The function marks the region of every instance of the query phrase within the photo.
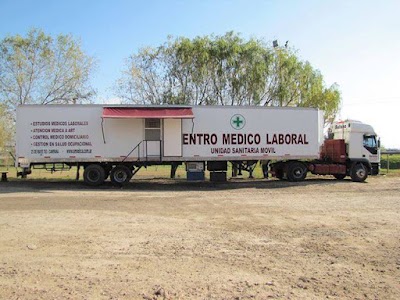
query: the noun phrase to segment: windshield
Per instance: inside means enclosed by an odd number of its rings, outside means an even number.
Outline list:
[[[377,145],[376,136],[372,135],[365,135],[363,140],[363,144],[366,149],[371,153],[373,154],[377,154],[377,149],[378,149]]]

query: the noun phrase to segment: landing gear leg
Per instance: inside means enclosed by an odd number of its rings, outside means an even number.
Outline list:
[[[78,181],[80,177],[80,165],[78,164],[77,166],[76,179]]]

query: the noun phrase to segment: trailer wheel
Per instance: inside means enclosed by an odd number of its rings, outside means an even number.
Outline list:
[[[284,176],[284,173],[283,169],[277,169],[275,172],[275,177],[279,179],[279,180],[283,180]]]
[[[368,172],[365,166],[361,163],[356,163],[358,164],[354,164],[351,169],[351,177],[352,181],[357,182],[362,182],[366,180],[368,176]]]
[[[118,186],[122,186],[128,183],[132,177],[132,173],[130,169],[127,166],[123,165],[118,165],[111,170],[110,174],[110,178],[113,184]]]
[[[92,186],[96,186],[100,185],[104,182],[105,178],[105,171],[103,167],[101,165],[97,164],[92,164],[85,167],[83,175],[85,183]]]
[[[346,176],[346,174],[334,174],[333,176],[338,180],[343,180]]]
[[[303,181],[306,177],[307,173],[307,169],[305,165],[303,163],[299,162],[293,162],[289,164],[287,172],[287,176],[288,180],[292,182]]]

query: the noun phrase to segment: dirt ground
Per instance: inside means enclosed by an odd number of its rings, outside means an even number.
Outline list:
[[[272,180],[237,180],[222,184],[204,183],[189,183],[182,180],[136,180],[121,190],[108,184],[98,189],[89,188],[78,182],[14,181],[0,184],[0,299],[400,299],[400,177],[369,177],[366,184],[315,178],[301,183],[291,183]]]

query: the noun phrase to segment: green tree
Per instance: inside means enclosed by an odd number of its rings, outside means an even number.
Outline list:
[[[55,39],[38,29],[33,29],[24,37],[19,35],[6,37],[0,41],[0,102],[7,106],[7,110],[14,111],[17,105],[24,104],[76,103],[88,102],[95,93],[89,83],[89,79],[94,67],[94,62],[93,58],[84,53],[79,42],[70,35],[58,35]]]
[[[295,50],[287,47],[271,47],[264,41],[252,38],[245,40],[239,35],[231,31],[222,36],[206,36],[190,39],[182,37],[176,38],[169,37],[168,41],[157,48],[145,48],[134,54],[127,60],[126,66],[116,88],[118,94],[125,102],[159,104],[222,105],[250,105],[315,107],[325,110],[325,118],[327,122],[332,121],[339,109],[341,96],[337,84],[326,87],[320,72],[312,67],[310,63],[300,60]]]
[[[119,97],[125,102],[132,102],[138,104],[163,104],[165,95],[166,95],[168,82],[166,81],[164,68],[165,66],[165,60],[163,51],[161,51],[161,46],[159,49],[148,47],[142,49],[136,54],[131,55],[126,62],[126,67],[123,71],[123,76],[118,80],[117,84],[118,88],[116,92]]]
[[[9,145],[11,141],[12,125],[13,124],[10,120],[9,116],[4,105],[0,104],[0,150],[4,148],[5,146]]]

